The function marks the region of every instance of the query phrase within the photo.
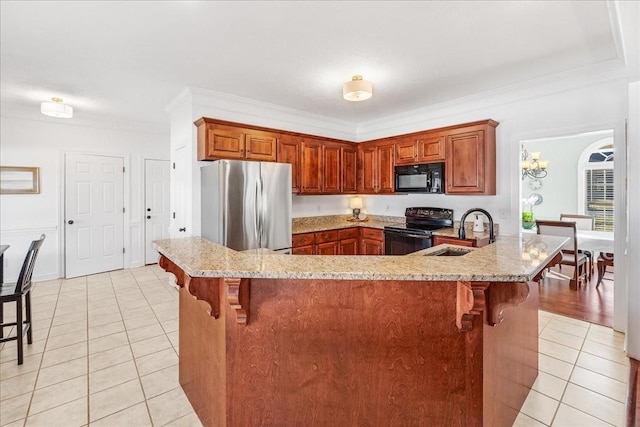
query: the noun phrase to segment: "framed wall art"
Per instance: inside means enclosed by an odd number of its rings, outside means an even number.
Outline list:
[[[39,171],[39,167],[26,167],[0,166],[0,194],[36,194],[40,193]]]

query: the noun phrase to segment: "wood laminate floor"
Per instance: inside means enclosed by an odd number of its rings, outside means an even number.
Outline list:
[[[609,327],[613,326],[613,315],[614,275],[612,267],[608,267],[600,286],[596,290],[597,275],[596,271],[586,286],[584,284],[575,290],[569,288],[569,279],[573,273],[572,267],[565,266],[561,269],[554,267],[539,284],[540,309],[553,313]]]

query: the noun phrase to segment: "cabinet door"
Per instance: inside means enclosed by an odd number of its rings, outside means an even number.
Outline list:
[[[394,170],[394,145],[392,144],[379,146],[377,150],[377,155],[378,183],[376,191],[378,193],[394,193],[394,183],[395,179]]]
[[[421,163],[439,161],[445,161],[445,135],[429,135],[427,134],[416,139],[417,147],[417,154],[418,162]]]
[[[199,147],[198,154],[198,160],[233,159],[244,159],[245,141],[245,135],[240,129],[236,130],[230,128],[226,129],[221,129],[214,125],[210,124],[205,124],[204,136],[199,135],[198,142],[203,147]]]
[[[485,166],[484,130],[474,131],[448,135],[446,141],[446,150],[447,154],[446,163],[446,192],[454,194],[483,194],[485,190]]]
[[[361,255],[383,255],[383,245],[382,241],[365,238],[363,238],[362,241]]]
[[[339,245],[339,255],[358,255],[358,238],[349,238],[347,239],[340,240]]]
[[[351,144],[346,144],[342,146],[342,169],[341,167],[342,179],[341,181],[342,185],[342,193],[357,193],[357,147]]]
[[[325,143],[323,149],[323,187],[322,189],[323,193],[340,193],[341,189],[340,180],[341,182],[341,146],[329,143]]]
[[[322,157],[322,146],[318,141],[310,139],[304,139],[302,143],[301,156],[302,156],[301,179],[301,193],[309,194],[315,194],[322,193],[323,170]]]
[[[466,246],[473,247],[475,242],[472,240],[461,240],[456,238],[443,236],[433,235],[433,245],[436,246],[442,244],[450,244],[462,246]]]
[[[290,163],[292,166],[292,192],[297,193],[300,191],[300,141],[300,137],[289,135],[281,135],[281,136],[278,142],[278,146],[277,161],[283,163]]]
[[[339,251],[339,242],[337,241],[332,241],[334,242],[330,242],[320,243],[316,245],[316,254],[319,255],[338,255]]]
[[[375,193],[377,185],[377,147],[369,145],[358,147],[359,159],[359,167],[360,171],[359,174],[360,178],[358,184],[360,193]]]
[[[254,131],[247,131],[245,134],[245,156],[247,160],[265,161],[269,161],[276,162],[277,138],[277,134],[273,134],[268,132]]]
[[[308,245],[306,246],[296,247],[292,249],[292,254],[295,255],[314,255],[315,253],[315,245]]]
[[[415,164],[418,159],[418,146],[414,138],[407,138],[403,139],[395,143],[395,164]]]

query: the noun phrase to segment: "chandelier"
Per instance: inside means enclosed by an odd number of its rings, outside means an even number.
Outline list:
[[[528,160],[529,154],[527,150],[523,148],[522,155],[522,160],[521,164],[522,174],[522,181],[527,177],[534,179],[538,179],[543,178],[547,176],[547,170],[548,161],[540,160],[540,152],[532,152],[530,161]]]

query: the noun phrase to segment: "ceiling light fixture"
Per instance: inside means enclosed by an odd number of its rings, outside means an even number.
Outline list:
[[[372,94],[372,83],[368,81],[362,79],[362,76],[358,75],[353,76],[351,81],[348,82],[343,85],[343,96],[345,100],[352,101],[363,101],[371,98]]]
[[[41,102],[41,113],[48,116],[59,118],[71,118],[73,115],[73,108],[69,105],[65,105],[62,98],[57,97],[53,97],[51,101]]]

